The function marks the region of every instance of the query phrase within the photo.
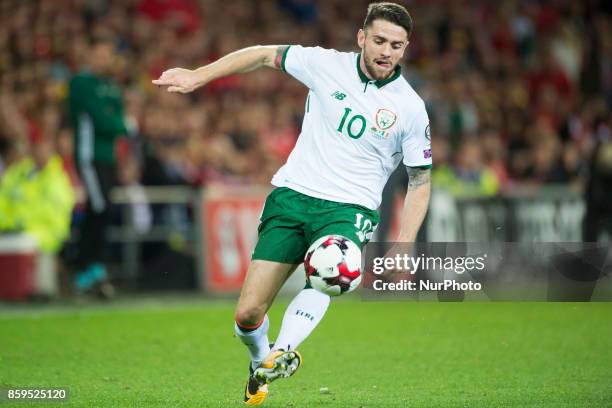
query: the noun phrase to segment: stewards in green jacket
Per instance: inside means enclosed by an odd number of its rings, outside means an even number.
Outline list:
[[[33,148],[33,154],[9,166],[0,181],[0,231],[18,231],[31,235],[37,242],[40,250],[44,253],[53,254],[60,250],[64,242],[68,238],[72,211],[75,199],[74,192],[68,176],[65,171],[59,156],[51,155],[50,141],[40,141]]]

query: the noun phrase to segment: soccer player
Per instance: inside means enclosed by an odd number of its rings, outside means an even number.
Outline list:
[[[297,45],[254,46],[231,53],[215,62],[194,70],[175,68],[166,71],[152,83],[168,87],[169,92],[188,93],[218,78],[237,73],[243,73],[264,67],[285,71],[309,88],[301,134],[286,164],[279,169],[272,180],[275,190],[267,197],[260,221],[259,236],[237,306],[235,332],[247,347],[251,358],[250,373],[243,399],[247,405],[260,405],[267,396],[267,384],[275,379],[292,375],[300,365],[302,358],[296,349],[320,322],[330,303],[330,297],[306,286],[291,302],[284,316],[279,334],[271,350],[268,338],[269,321],[266,314],[281,286],[303,260],[309,245],[320,237],[333,234],[345,236],[362,248],[370,238],[379,220],[377,209],[380,204],[382,190],[389,176],[401,161],[407,168],[410,180],[405,200],[398,242],[413,242],[426,214],[430,195],[431,152],[429,122],[423,101],[401,75],[398,63],[404,55],[412,28],[412,19],[405,7],[392,3],[374,3],[369,6],[363,27],[356,35],[361,53],[340,52],[318,47],[308,48]]]

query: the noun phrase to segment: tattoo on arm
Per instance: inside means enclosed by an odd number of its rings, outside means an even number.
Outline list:
[[[285,52],[288,47],[287,45],[282,45],[277,47],[275,56],[274,61],[274,67],[277,69],[282,70],[282,59]]]
[[[407,167],[408,175],[409,176],[408,191],[414,190],[422,185],[430,183],[431,177],[431,169],[427,168],[426,169],[417,167]]]

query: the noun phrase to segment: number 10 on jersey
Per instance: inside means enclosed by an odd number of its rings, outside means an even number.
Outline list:
[[[360,138],[363,134],[365,130],[366,126],[366,120],[362,115],[358,114],[353,115],[348,119],[353,109],[346,107],[344,113],[337,130],[342,133],[346,132],[348,136],[354,139]],[[358,132],[355,133],[353,132],[358,129]],[[346,124],[346,130],[345,127],[345,122]],[[357,124],[354,123],[357,122]]]

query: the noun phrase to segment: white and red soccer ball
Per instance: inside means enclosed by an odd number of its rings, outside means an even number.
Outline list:
[[[361,281],[361,252],[359,247],[352,241],[344,236],[336,235],[329,235],[320,238],[311,245],[306,254],[304,265],[306,273],[306,279],[310,283],[311,287],[325,294],[332,296],[336,296],[353,291],[358,286]]]

